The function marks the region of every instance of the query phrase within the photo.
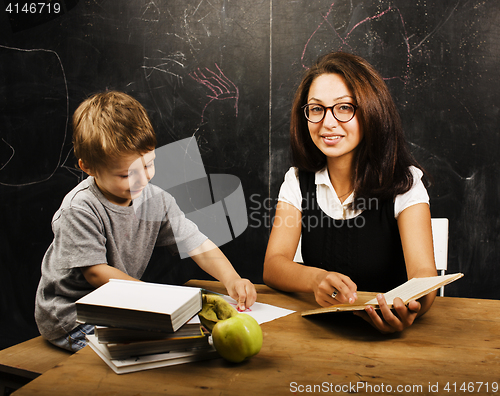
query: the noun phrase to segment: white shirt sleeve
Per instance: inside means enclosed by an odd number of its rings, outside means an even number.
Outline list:
[[[278,196],[278,201],[285,202],[295,207],[300,211],[302,210],[302,198],[298,176],[298,169],[292,166],[285,175],[284,181],[281,186]]]
[[[422,181],[423,174],[421,170],[411,165],[410,169],[412,173],[413,177],[413,184],[409,191],[403,194],[396,196],[395,201],[395,218],[397,219],[402,211],[407,208],[416,204],[423,203],[429,204],[429,197],[426,189]]]

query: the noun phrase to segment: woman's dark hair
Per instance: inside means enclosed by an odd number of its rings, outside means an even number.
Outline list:
[[[353,166],[353,185],[355,193],[354,206],[359,206],[369,198],[392,199],[397,195],[407,192],[412,187],[413,179],[409,166],[413,165],[422,169],[410,153],[405,140],[399,114],[387,87],[381,76],[367,61],[358,56],[341,52],[335,52],[323,56],[306,72],[296,92],[292,109],[290,130],[292,159],[293,165],[303,170],[315,172],[326,167],[326,157],[316,146],[311,139],[302,106],[307,103],[310,86],[317,77],[323,74],[337,74],[343,77],[346,84],[352,93],[358,106],[356,114],[359,120],[364,136],[356,151]]]

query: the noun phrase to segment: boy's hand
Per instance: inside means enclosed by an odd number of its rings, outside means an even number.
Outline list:
[[[253,284],[247,279],[242,279],[238,274],[227,258],[213,242],[207,239],[204,243],[197,248],[188,253],[198,265],[202,269],[221,282],[225,286],[229,296],[237,301],[237,309],[242,312],[253,305],[256,300],[257,293]]]
[[[241,279],[241,278],[232,282],[226,286],[228,293],[231,297],[237,301],[237,307],[238,311],[244,311],[255,303],[257,295],[255,287],[248,279]]]

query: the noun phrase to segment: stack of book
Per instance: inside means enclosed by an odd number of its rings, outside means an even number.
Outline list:
[[[87,336],[89,346],[118,374],[159,367],[218,357],[217,353],[209,341],[209,334],[196,319],[191,320],[202,309],[202,298],[201,289],[197,288],[112,279],[104,285],[78,300],[76,304],[78,322],[95,325],[95,334]]]

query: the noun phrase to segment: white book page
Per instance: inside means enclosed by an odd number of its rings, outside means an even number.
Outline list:
[[[441,286],[459,278],[464,274],[451,274],[449,275],[420,278],[413,278],[401,285],[384,294],[384,296],[388,305],[392,305],[395,298],[400,297],[405,303],[417,296],[422,292],[435,290]],[[377,299],[375,298],[365,303],[367,305],[378,305]]]

